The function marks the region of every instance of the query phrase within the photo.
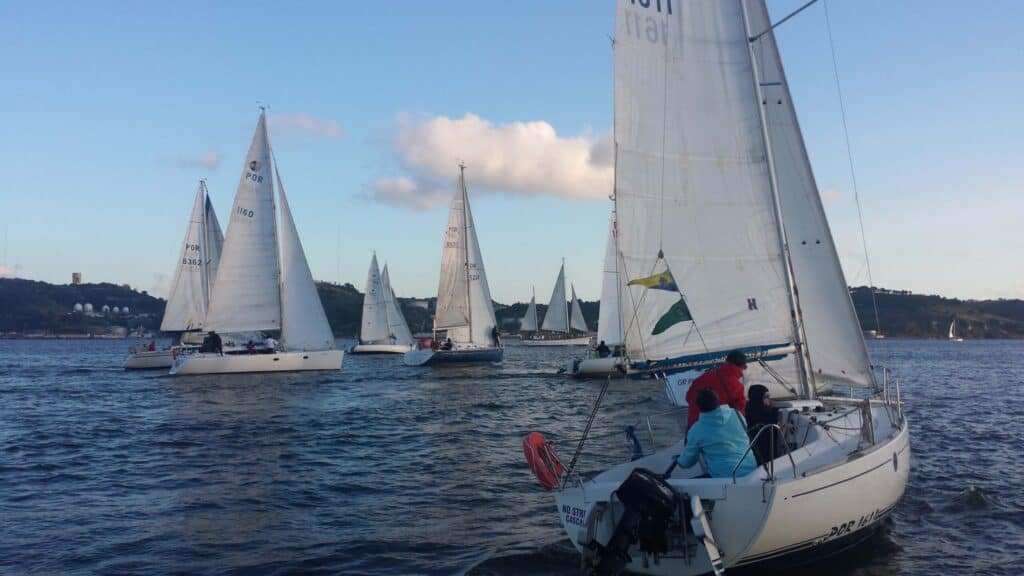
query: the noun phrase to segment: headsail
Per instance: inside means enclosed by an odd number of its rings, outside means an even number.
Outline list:
[[[537,310],[535,294],[531,296],[531,300],[525,314],[520,323],[520,331],[525,332],[532,332],[537,331],[538,327]]]
[[[623,284],[619,272],[615,212],[613,211],[610,218],[609,230],[603,268],[601,295],[597,337],[598,342],[603,341],[610,346],[621,345],[623,341],[623,336],[621,320],[621,301],[624,290]]]
[[[381,276],[381,284],[384,292],[385,308],[387,312],[388,342],[401,345],[412,345],[414,341],[410,330],[400,308],[398,300],[391,285],[387,265],[385,265]]]
[[[362,311],[360,338],[360,343],[387,343],[389,334],[388,323],[388,314],[382,280],[375,252],[372,257],[366,282]]]
[[[568,319],[568,314],[566,296],[564,270],[564,262],[560,269],[543,321],[541,328],[546,331],[563,332],[569,332]]]
[[[574,286],[571,286],[571,302],[570,325],[570,329],[582,332],[586,332],[589,330],[583,316],[579,301],[575,292]]]
[[[304,350],[328,350],[334,348],[334,337],[326,316],[297,232],[281,180],[275,164],[274,169],[280,201],[281,221],[280,245],[281,251],[281,272],[280,295],[282,309],[281,346],[288,351]]]
[[[205,182],[200,181],[192,209],[160,329],[165,332],[189,331],[203,328],[206,318],[210,294],[219,259],[223,237],[208,197]]]
[[[795,282],[798,289],[801,312],[812,372],[818,387],[825,387],[832,382],[868,386],[874,381],[860,323],[855,312],[809,161],[774,35],[770,32],[761,36],[753,45],[757,58],[765,103],[764,108],[771,142],[776,176]],[[764,1],[747,0],[750,31],[755,35],[772,27]]]
[[[788,284],[777,225],[747,37],[740,2],[695,0],[681,4],[618,2],[615,59],[616,212],[622,275],[634,282],[623,296],[626,347],[630,358],[638,360],[678,359],[736,348],[756,348],[787,345],[795,341],[790,316]],[[673,279],[676,290],[661,282],[666,271]]]
[[[222,332],[272,331],[281,329],[281,307],[276,215],[269,135],[267,130],[265,112],[261,112],[237,188],[208,312],[206,328]]]

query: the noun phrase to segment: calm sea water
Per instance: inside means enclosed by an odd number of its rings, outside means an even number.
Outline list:
[[[503,366],[444,369],[406,369],[397,357],[346,357],[344,372],[333,374],[169,378],[155,373],[127,373],[118,368],[128,345],[121,341],[0,341],[0,572],[7,574],[170,573],[225,574],[577,574],[577,557],[561,532],[550,495],[542,492],[523,462],[520,441],[527,431],[540,430],[559,441],[562,458],[568,460],[601,384],[574,382],[554,374],[566,352],[509,346]],[[912,431],[913,469],[907,494],[895,511],[891,530],[855,552],[815,570],[842,575],[1024,574],[1024,439],[1020,418],[1024,397],[1024,342],[934,342],[872,341],[874,359],[900,374]],[[621,428],[669,407],[657,383],[612,384],[579,467],[594,471],[629,457]]]

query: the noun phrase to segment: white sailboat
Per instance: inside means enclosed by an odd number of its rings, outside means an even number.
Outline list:
[[[193,338],[203,329],[212,288],[216,275],[223,243],[223,235],[204,181],[200,180],[173,279],[160,329],[164,332],[181,333],[180,344],[165,350],[143,350],[131,353],[122,364],[125,369],[169,369],[182,346],[187,347],[197,344]]]
[[[359,341],[349,352],[356,354],[382,354],[386,353],[403,354],[412,348],[413,338],[402,314],[397,305],[397,301],[391,288],[386,265],[381,275],[375,253],[372,258],[366,284],[362,314],[362,320]]]
[[[909,473],[910,445],[897,385],[873,373],[812,175],[764,0],[677,0],[673,2],[618,2],[615,42],[615,196],[621,271],[629,280],[622,316],[629,372],[637,376],[699,370],[721,362],[728,351],[739,349],[755,362],[769,361],[782,389],[793,388],[795,399],[775,403],[787,424],[785,454],[744,476],[704,478],[700,465],[677,470],[673,462],[684,446],[682,440],[587,478],[563,466],[538,432],[524,439],[528,460],[544,486],[552,488],[563,528],[588,565],[605,575],[624,569],[637,573],[681,576],[714,573],[741,566],[757,566],[766,571],[839,552],[877,532],[903,494]],[[849,385],[851,394],[838,397],[818,396],[818,390]]]
[[[619,272],[615,214],[613,210],[609,223],[609,229],[603,268],[600,308],[595,350],[588,357],[571,360],[566,370],[569,374],[578,377],[603,377],[624,371],[624,357],[623,352],[624,336],[622,326],[621,300],[625,290]],[[600,351],[602,342],[607,347],[608,355],[602,356]]]
[[[571,304],[567,305],[565,283],[565,266],[563,260],[541,327],[541,331],[523,339],[523,344],[530,346],[584,346],[589,344],[591,340],[591,335],[580,336],[579,332],[586,333],[587,327],[573,285],[571,285]]]
[[[503,357],[503,347],[500,341],[494,311],[470,206],[464,175],[465,165],[460,165],[458,188],[452,202],[446,230],[434,324],[435,337],[431,346],[414,349],[405,354],[403,361],[406,365],[419,366],[449,363],[484,362],[500,362]],[[443,330],[445,338],[442,342],[437,337]]]
[[[340,370],[344,352],[335,349],[333,334],[328,323],[299,238],[272,152],[264,109],[261,113],[245,162],[235,198],[216,281],[213,288],[204,328],[224,335],[261,333],[280,334],[280,346],[252,354],[243,349],[226,353],[202,352],[179,356],[171,368],[171,375],[195,374],[324,370]],[[280,207],[280,223],[275,202],[275,188]]]
[[[964,338],[957,336],[955,329],[955,318],[951,323],[949,327],[948,340],[956,342],[962,342]]]
[[[538,317],[535,292],[532,291],[531,299],[526,311],[526,312],[520,322],[520,333],[530,334],[537,331],[539,327],[538,324]]]

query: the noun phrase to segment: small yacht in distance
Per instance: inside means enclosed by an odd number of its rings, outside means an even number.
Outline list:
[[[539,332],[523,336],[522,343],[528,346],[587,346],[591,341],[591,336],[586,333],[588,328],[582,314],[581,308],[573,286],[571,284],[571,304],[567,305],[565,283],[565,265],[563,261]],[[536,313],[535,299],[531,299],[532,308],[527,309],[527,317],[532,311],[535,328]]]
[[[451,363],[486,362],[500,362],[503,357],[503,347],[500,339],[486,275],[470,207],[464,172],[466,167],[460,163],[458,188],[451,204],[443,251],[434,325],[434,336],[429,343],[420,342],[417,348],[406,353],[402,361],[408,366],[421,366]],[[438,339],[442,332],[445,338]]]
[[[951,323],[949,327],[948,340],[956,342],[962,342],[964,339],[956,334],[955,325],[955,318]]]
[[[326,370],[340,371],[344,353],[337,349],[302,247],[271,148],[265,111],[262,110],[245,162],[235,197],[216,281],[211,296],[204,328],[238,342],[264,341],[260,334],[268,334],[280,340],[266,339],[272,345],[258,348],[252,345],[219,350],[179,354],[170,371],[171,375]]]
[[[353,354],[403,354],[413,348],[413,338],[391,287],[386,264],[381,274],[375,252],[368,273],[364,297],[359,341],[349,352]]]

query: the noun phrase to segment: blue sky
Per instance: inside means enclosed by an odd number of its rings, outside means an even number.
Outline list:
[[[272,138],[285,185],[315,278],[363,285],[371,251],[388,264],[399,295],[434,295],[446,212],[438,194],[453,190],[457,158],[467,159],[469,187],[492,292],[498,301],[528,300],[531,284],[546,301],[563,255],[581,298],[597,299],[609,204],[595,185],[608,171],[574,162],[603,146],[611,127],[613,2],[609,0],[486,2],[387,2],[223,3],[7,2],[0,4],[0,119],[5,137],[0,138],[0,228],[8,238],[0,263],[7,274],[64,283],[78,270],[90,281],[113,281],[162,294],[175,262],[198,178],[205,177],[222,222],[226,217],[258,113],[257,102],[270,104]],[[1024,118],[1018,101],[1024,92],[1024,48],[1013,40],[1024,18],[1024,2],[996,0],[974,3],[933,0],[833,0],[829,2],[875,284],[963,298],[1024,297]],[[778,29],[778,39],[812,161],[850,284],[867,283],[822,5],[817,4]],[[556,159],[550,187],[513,163],[490,167],[490,159],[512,150]],[[768,0],[776,19],[803,2],[796,0]],[[422,143],[434,145],[430,159],[415,156]]]

